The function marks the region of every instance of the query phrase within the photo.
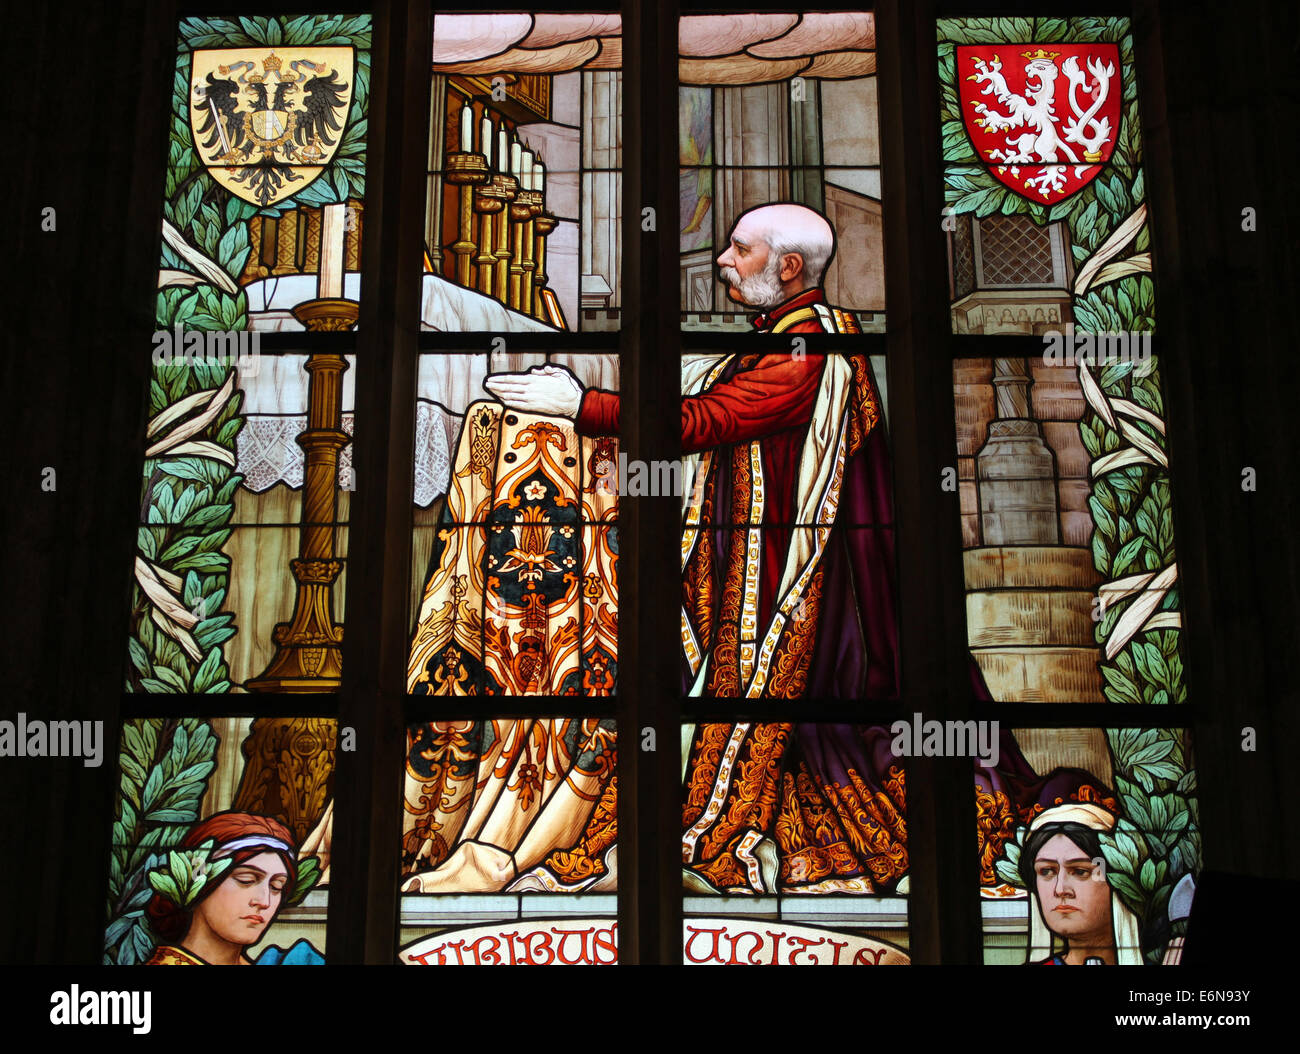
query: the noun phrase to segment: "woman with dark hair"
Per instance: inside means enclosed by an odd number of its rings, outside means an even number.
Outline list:
[[[247,813],[225,812],[194,825],[183,841],[180,849],[193,852],[212,842],[212,848],[196,870],[201,878],[212,864],[222,867],[221,879],[206,881],[192,903],[182,903],[188,898],[164,895],[155,883],[155,892],[146,909],[150,925],[160,942],[146,965],[254,964],[246,950],[259,942],[285,902],[297,902],[308,890],[299,888],[300,865],[289,829],[272,818]],[[323,962],[323,958],[304,938],[286,952],[274,947],[264,949],[256,964],[310,964]],[[166,888],[177,888],[172,880]]]
[[[1068,803],[1046,810],[1034,819],[1019,860],[1020,875],[1031,895],[1029,963],[1046,965],[1141,964],[1137,919],[1111,888],[1106,879],[1100,835],[1114,826],[1116,817],[1096,804]],[[1064,945],[1054,952],[1053,943]]]

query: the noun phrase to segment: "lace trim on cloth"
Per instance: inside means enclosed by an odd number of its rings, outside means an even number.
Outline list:
[[[245,477],[241,486],[254,493],[261,493],[280,483],[296,488],[302,487],[304,455],[296,440],[306,427],[307,415],[249,415],[236,440],[239,472]],[[421,401],[417,403],[414,478],[414,501],[424,509],[446,493],[451,472],[451,452],[464,418],[432,403]],[[350,486],[353,448],[349,445],[339,455],[339,485]],[[343,413],[342,429],[354,435],[355,413]]]

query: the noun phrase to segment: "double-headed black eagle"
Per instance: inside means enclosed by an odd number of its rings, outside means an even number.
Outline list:
[[[304,147],[314,139],[325,148],[332,147],[342,126],[335,113],[343,107],[348,84],[339,80],[337,70],[328,74],[309,77],[300,85],[292,80],[281,80],[275,84],[273,94],[268,99],[267,84],[261,81],[245,82],[251,95],[250,110],[254,112],[269,110],[290,113],[294,115],[293,138],[298,147]],[[231,78],[216,77],[211,71],[206,77],[206,88],[201,90],[200,108],[204,118],[196,130],[205,150],[221,149],[221,154],[241,148],[247,153],[253,146],[244,144],[245,136],[243,121],[239,113],[240,84]],[[300,90],[299,110],[294,108],[291,96]],[[222,143],[222,130],[228,141]]]

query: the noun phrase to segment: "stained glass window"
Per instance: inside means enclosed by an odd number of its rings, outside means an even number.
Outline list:
[[[617,962],[617,822],[616,731],[612,720],[558,719],[431,721],[408,727],[402,839],[401,962],[411,965],[602,965]]]
[[[151,356],[145,453],[125,676],[126,692],[165,695],[332,692],[341,684],[345,559],[351,491],[356,359],[348,332],[357,324],[369,87],[370,15],[181,19],[166,173],[157,316]],[[105,950],[107,963],[323,963],[338,723],[331,717],[277,716],[275,708],[250,708],[245,716],[200,718],[158,705],[159,717],[130,719],[122,725]]]
[[[1142,134],[1130,22],[1125,17],[1017,18],[940,19],[938,25],[942,148],[953,333],[1040,334],[1049,331],[1134,334],[1155,330],[1153,268],[1142,161]]]
[[[1076,369],[1030,358],[958,359],[953,368],[969,642],[991,699],[1015,702],[1183,703],[1186,699],[1180,643],[1181,621],[1168,459],[1158,363],[1154,357],[1114,361],[1097,371],[1084,362]]]
[[[887,434],[889,407],[883,345],[869,342],[885,328],[882,197],[873,14],[790,13],[683,14],[678,33],[679,244],[682,319],[680,691],[687,700],[852,700],[862,714],[871,700],[896,699],[899,689],[892,470]],[[786,712],[757,723],[722,711],[682,725],[683,962],[728,964],[888,964],[909,962],[908,865],[903,761],[890,751],[891,734],[882,726],[813,720]]]
[[[211,331],[255,330],[276,331],[321,328],[322,311],[347,318],[347,307],[312,305],[313,301],[352,301],[350,320],[355,323],[364,210],[366,141],[370,75],[370,15],[185,18],[180,23],[165,190],[157,325]]]
[[[333,691],[340,682],[346,527],[354,476],[351,467],[355,364],[349,343],[293,348],[275,342],[280,331],[345,334],[357,324],[369,86],[370,15],[181,19],[179,26],[171,135],[166,167],[162,251],[137,555],[135,560],[127,687],[132,692]]]
[[[682,363],[682,690],[687,696],[767,698],[890,698],[897,694],[893,516],[884,355],[868,355],[859,335],[884,329],[882,230],[874,19],[870,13],[741,14],[683,15],[679,22],[679,123],[683,329],[734,331],[733,343],[684,344]],[[757,346],[754,331],[779,339]]]
[[[249,354],[238,360],[175,357],[155,365],[134,575],[126,686],[133,693],[203,693],[337,690],[340,677],[347,521],[354,476],[350,462],[353,400],[349,356],[322,352],[310,354]]]
[[[904,769],[890,751],[892,732],[880,727],[806,723],[710,723],[682,726],[683,808],[684,961],[691,964],[752,965],[883,965],[908,963],[908,870]]]
[[[619,14],[438,14],[434,17],[430,159],[421,322],[424,329],[454,332],[485,330],[504,332],[605,331],[618,329],[621,299],[621,20]]]
[[[683,355],[682,574],[682,689],[686,695],[785,699],[807,695],[842,698],[892,697],[897,691],[892,490],[886,428],[883,357],[745,352],[742,339],[734,350]],[[792,316],[806,315],[790,332],[817,334],[823,318],[813,307],[794,307]],[[853,316],[825,310],[832,326]]]
[[[935,666],[933,641],[899,638],[919,583],[901,580],[894,550],[934,506],[893,483],[917,458],[892,449],[890,427],[944,415],[886,329],[882,148],[924,134],[879,121],[875,15],[869,12],[692,13],[660,69],[677,64],[677,145],[646,141],[635,185],[658,209],[624,198],[624,118],[641,135],[656,85],[624,83],[624,47],[655,53],[610,13],[430,12],[418,59],[430,112],[368,137],[369,15],[181,20],[125,689],[136,694],[336,692],[343,684],[343,601],[402,619],[407,636],[328,717],[284,717],[273,700],[241,717],[195,718],[185,709],[123,723],[105,960],[322,962],[334,816],[370,809],[371,772],[333,786],[334,754],[364,695],[373,749],[392,778],[384,853],[400,854],[399,883],[367,896],[395,907],[381,945],[403,964],[608,964],[647,956],[648,874],[684,963],[888,965],[934,957],[935,920],[909,913],[913,888],[934,896],[933,772],[888,722],[920,692],[904,680],[904,644]],[[917,357],[958,352],[966,333],[995,338],[979,357],[952,357],[970,697],[945,699],[994,740],[974,767],[984,961],[1176,961],[1201,850],[1189,732],[1143,716],[1144,727],[997,728],[997,703],[1041,704],[1044,726],[1066,724],[1052,704],[1186,702],[1163,385],[1152,345],[1154,291],[1131,29],[1126,18],[940,19],[938,52],[945,215],[915,254],[947,252],[952,337],[908,344]],[[357,341],[367,151],[415,165],[418,190],[383,201],[424,250],[418,297],[378,327],[385,389],[373,391]],[[393,427],[390,456],[410,460],[412,492],[384,483],[366,522],[350,522],[356,407],[414,405],[413,445]],[[678,233],[659,248],[675,291],[638,256],[640,287],[623,281],[623,229],[670,224],[675,184]],[[656,536],[654,513],[623,497],[667,502],[681,579],[620,540]],[[348,536],[365,529],[364,556],[384,533],[383,583],[348,582]],[[635,611],[677,612],[667,641],[620,616],[620,575],[639,586]],[[619,730],[636,746],[636,782],[619,815]],[[242,895],[246,940],[204,936]],[[1085,893],[1109,944],[1065,923]],[[925,834],[908,839],[907,781]],[[383,530],[410,514],[410,550]],[[682,811],[666,822],[661,801],[676,792]],[[667,354],[667,385],[645,363]]]
[[[968,640],[977,673],[973,683],[977,711],[985,701],[1035,703],[1059,725],[1052,704],[1121,703],[1155,707],[1187,701],[1166,420],[1159,357],[1153,354],[1154,292],[1133,42],[1128,18],[942,18],[938,25],[942,148],[952,333],[992,335],[1006,345],[1001,357],[953,359],[953,374]],[[1183,727],[1158,727],[1154,710],[1148,727],[1053,727],[1001,732],[997,761],[983,759],[976,769],[980,895],[985,963],[1120,964],[1178,962],[1201,856],[1190,735]]]
[[[504,353],[421,355],[418,397],[412,605],[413,634],[408,667],[408,690],[418,695],[479,696],[613,696],[617,685],[619,456],[616,424],[579,435],[574,421],[562,415],[513,410],[490,397],[490,386],[527,382],[540,370],[570,382],[607,398],[618,397],[617,354]]]
[[[323,964],[333,823],[331,799],[337,732],[335,721],[317,718],[228,718],[134,719],[123,724],[118,764],[104,957],[107,964]]]
[[[833,228],[833,242],[816,278],[829,302],[855,312],[861,332],[884,331],[884,282],[874,20],[870,12],[685,15],[679,21],[679,123],[680,187],[679,217],[683,327],[689,330],[750,330],[745,307],[759,304],[757,294],[779,280],[770,268],[751,272],[744,264],[721,260],[738,219],[750,210],[780,202],[798,203],[823,215]],[[719,266],[739,267],[751,295],[741,300],[716,280]],[[766,291],[772,306],[788,297]],[[800,237],[787,223],[786,241]]]
[[[1195,771],[1186,730],[1176,728],[1021,729],[1005,735],[1001,771],[977,768],[976,784],[985,964],[1173,964],[1179,961],[1201,856]]]
[[[398,960],[411,965],[608,964],[618,961],[617,742],[612,711],[555,717],[555,708],[507,717],[480,708],[482,698],[613,697],[618,688],[619,428],[620,357],[616,345],[622,310],[622,26],[618,14],[436,14],[433,18],[432,88],[421,324],[425,331],[492,334],[483,345],[424,335],[417,368],[413,531],[406,686],[421,719],[407,726]],[[562,333],[590,334],[578,351],[561,341]]]

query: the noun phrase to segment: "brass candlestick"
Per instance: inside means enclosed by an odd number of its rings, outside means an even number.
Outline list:
[[[337,690],[341,682],[341,645],[344,627],[334,621],[331,590],[344,564],[335,554],[339,454],[352,439],[342,428],[342,375],[348,367],[343,354],[317,352],[308,356],[308,420],[306,429],[296,439],[304,451],[304,474],[299,557],[289,562],[297,587],[292,621],[278,624],[271,635],[278,649],[262,675],[244,684],[249,692],[312,692]],[[359,306],[353,301],[331,298],[307,301],[294,309],[294,315],[310,332],[346,331],[356,324]]]
[[[497,176],[474,192],[474,209],[480,216],[479,254],[475,261],[478,266],[478,288],[486,295],[493,296],[497,265],[496,250],[497,240],[494,229],[498,222],[503,226],[508,222],[503,215],[498,221],[497,215],[503,213],[514,192],[500,182],[501,177]]]
[[[232,805],[233,810],[277,817],[288,826],[299,844],[306,840],[326,812],[331,795],[337,742],[337,726],[334,720],[315,717],[256,718],[242,747],[246,762]]]
[[[545,269],[546,249],[546,239],[559,223],[556,218],[542,211],[534,220],[536,269],[534,273],[535,305],[534,315],[545,321],[550,321],[542,296],[542,291],[548,279]]]
[[[486,183],[490,172],[484,154],[468,152],[448,153],[445,177],[448,182],[461,188],[459,192],[459,240],[450,247],[457,256],[456,269],[458,282],[463,286],[472,288],[471,272],[472,256],[477,247],[473,239],[473,194],[467,187]]]
[[[513,204],[509,211],[503,213],[497,223],[497,239],[494,253],[495,261],[495,272],[492,289],[494,297],[502,303],[508,303],[510,279],[510,262],[513,256],[511,245],[511,219],[513,215]],[[513,202],[518,192],[518,182],[514,177],[505,175],[496,175],[491,182],[495,193],[499,193],[503,202],[507,204]]]
[[[533,309],[534,297],[534,274],[536,267],[536,260],[534,255],[535,219],[542,211],[542,193],[535,190],[528,190],[520,193],[519,200],[528,207],[528,217],[524,222],[521,229],[522,245],[521,262],[521,290],[519,310],[526,314],[535,314]]]
[[[524,312],[525,308],[522,301],[525,251],[524,247],[528,224],[533,214],[529,198],[533,191],[520,189],[510,207],[509,215],[512,222],[511,255],[509,266],[509,287],[508,304],[514,310]]]

